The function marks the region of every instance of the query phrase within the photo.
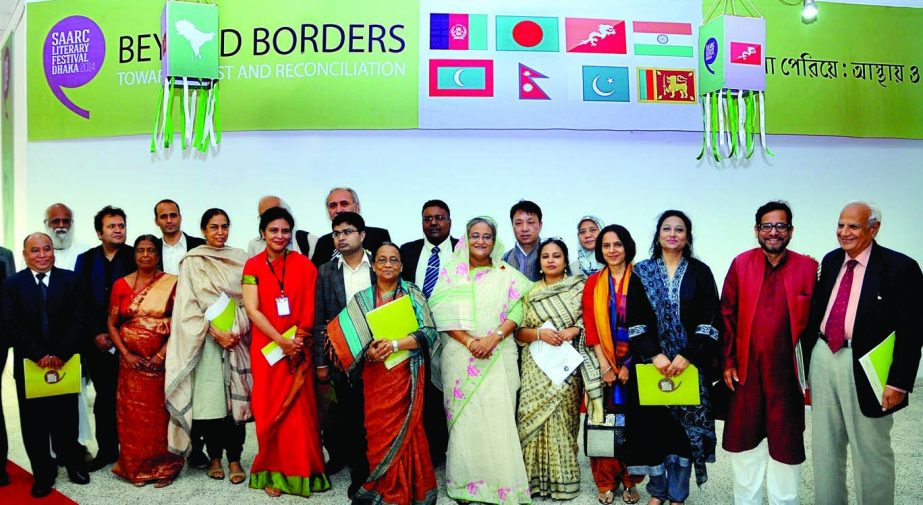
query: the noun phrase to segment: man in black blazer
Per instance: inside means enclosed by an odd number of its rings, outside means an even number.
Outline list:
[[[862,201],[847,204],[840,214],[836,232],[840,248],[829,253],[823,259],[812,306],[811,320],[804,342],[805,366],[808,370],[812,404],[812,453],[815,472],[815,498],[817,504],[842,504],[848,501],[846,485],[846,448],[848,444],[853,457],[853,474],[858,504],[894,503],[895,477],[890,432],[893,425],[891,414],[907,406],[921,356],[923,316],[923,274],[917,262],[905,255],[881,246],[875,241],[881,222],[881,213],[874,207]],[[883,391],[876,393],[858,360],[891,335],[895,334],[893,361]]]
[[[80,351],[87,334],[83,306],[85,295],[78,276],[70,271],[54,268],[54,251],[51,238],[43,233],[34,233],[25,239],[23,253],[27,268],[5,280],[2,287],[0,314],[6,338],[14,350],[14,375],[16,382],[23,442],[32,468],[34,479],[32,495],[37,498],[49,495],[57,477],[57,466],[50,454],[49,437],[67,469],[69,479],[76,484],[88,484],[89,477],[84,467],[83,452],[77,441],[78,429],[78,407],[76,394],[26,399],[23,360],[30,359],[43,368],[60,369],[72,356]]]
[[[331,382],[336,393],[336,403],[331,404],[322,415],[322,428],[323,442],[331,459],[326,464],[328,475],[335,474],[345,466],[351,466],[351,480],[347,493],[350,499],[369,476],[369,469],[366,453],[366,434],[364,424],[363,383],[355,377],[351,383],[344,374],[330,366],[325,351],[327,339],[327,324],[338,316],[354,294],[371,286],[376,280],[371,266],[372,257],[364,251],[362,244],[365,226],[363,218],[358,213],[344,212],[333,217],[332,228],[339,256],[319,266],[315,296],[314,359],[318,381],[322,383]]]
[[[207,242],[202,238],[190,236],[181,230],[182,217],[179,205],[174,200],[164,199],[155,204],[154,210],[155,223],[161,231],[162,237],[156,240],[159,255],[158,268],[163,271],[174,275],[178,275],[180,259],[190,250]]]
[[[9,484],[9,478],[6,469],[6,465],[8,453],[8,442],[5,425],[5,420],[2,409],[2,405],[0,405],[0,487],[5,486]],[[8,277],[12,276],[15,271],[12,252],[6,248],[0,247],[0,285]],[[4,369],[8,354],[9,343],[5,340],[2,324],[0,324],[0,377]],[[0,396],[2,396],[2,387],[0,387]]]
[[[430,296],[437,280],[440,267],[445,265],[451,257],[458,240],[450,237],[451,225],[450,209],[444,201],[436,199],[425,202],[422,209],[422,227],[424,238],[403,244],[400,249],[403,267],[401,275],[404,280],[417,284],[428,298]],[[423,419],[429,445],[431,460],[434,467],[444,463],[448,439],[447,427],[442,394],[430,379],[430,366],[427,360]]]
[[[346,187],[341,188],[335,188],[330,191],[326,200],[326,207],[331,221],[339,214],[346,212],[361,214],[358,195],[353,189]],[[322,265],[337,255],[334,238],[330,233],[318,238],[315,250],[311,257],[314,264],[318,266]],[[391,241],[390,235],[387,229],[366,226],[364,238],[362,244],[363,248],[373,254],[382,243]]]

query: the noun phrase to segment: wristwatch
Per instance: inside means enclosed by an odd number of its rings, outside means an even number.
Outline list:
[[[392,340],[392,353],[396,353],[399,351],[398,340]]]

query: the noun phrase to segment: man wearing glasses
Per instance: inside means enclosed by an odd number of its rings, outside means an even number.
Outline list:
[[[366,434],[364,425],[363,385],[358,375],[349,381],[345,375],[329,365],[325,350],[327,340],[326,327],[344,308],[347,302],[357,293],[370,287],[374,282],[374,273],[371,267],[372,258],[363,248],[366,231],[364,219],[356,212],[342,212],[332,217],[332,232],[329,236],[334,244],[339,257],[319,265],[315,294],[314,361],[318,380],[323,383],[332,382],[336,395],[336,402],[329,405],[327,411],[322,413],[322,433],[323,443],[330,457],[326,465],[327,475],[333,475],[348,465],[351,470],[351,482],[348,493],[351,498],[370,475],[366,455]]]
[[[338,215],[345,212],[361,213],[358,195],[353,189],[346,187],[340,187],[331,189],[326,200],[326,208],[331,222]],[[311,258],[315,265],[319,266],[337,257],[339,253],[335,238],[330,233],[318,238],[315,250]],[[391,241],[388,230],[374,227],[365,227],[364,236],[362,246],[373,254],[382,243]]]
[[[724,382],[731,391],[723,438],[723,447],[730,453],[734,480],[735,504],[762,504],[765,476],[770,504],[797,504],[801,463],[805,461],[804,436],[804,372],[800,364],[800,339],[808,323],[818,264],[810,257],[786,250],[794,231],[790,206],[782,201],[770,201],[757,210],[754,231],[760,247],[742,253],[733,260],[724,284],[721,308],[724,324],[722,339]]]
[[[44,223],[46,233],[51,237],[55,251],[55,267],[74,271],[76,260],[78,255],[91,248],[87,245],[74,242],[73,215],[71,209],[63,203],[55,203],[47,208]]]

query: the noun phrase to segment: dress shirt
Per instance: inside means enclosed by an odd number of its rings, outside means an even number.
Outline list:
[[[357,292],[361,291],[371,286],[371,265],[367,254],[363,253],[361,263],[354,269],[347,264],[341,255],[337,263],[343,273],[344,285],[346,297],[346,301],[349,302]]]
[[[424,244],[417,264],[415,277],[417,286],[422,289],[426,274],[429,259],[432,254],[433,247],[439,247],[439,252],[440,268],[445,266],[451,258],[453,253],[450,238],[446,238],[444,241],[437,245],[433,244],[424,237]]]
[[[49,287],[51,270],[45,272],[45,277],[40,281],[47,287]],[[37,285],[39,281],[38,278],[39,273],[31,269],[29,270],[32,274]]]
[[[76,263],[77,257],[84,252],[91,248],[84,244],[73,242],[71,246],[65,249],[55,249],[55,267],[73,271]]]
[[[180,239],[176,244],[171,246],[164,239],[162,245],[162,254],[163,272],[176,275],[179,273],[179,265],[180,261],[187,252],[187,242],[184,234],[180,231]]]
[[[842,278],[846,270],[846,265],[850,260],[854,259],[858,262],[854,268],[853,279],[846,311],[844,324],[845,328],[845,340],[850,341],[853,336],[853,329],[856,317],[859,300],[866,270],[871,254],[872,244],[860,253],[856,258],[851,258],[848,254],[844,255],[844,261],[840,269],[830,297],[829,298],[826,310],[820,326],[821,332],[826,328],[827,322],[829,316],[841,283]]]

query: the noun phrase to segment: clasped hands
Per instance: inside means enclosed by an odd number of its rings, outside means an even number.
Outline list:
[[[392,340],[376,339],[370,343],[368,351],[368,358],[373,361],[383,361],[393,353]]]
[[[224,349],[228,350],[236,346],[240,342],[241,336],[239,333],[231,331],[223,331],[214,326],[209,324],[208,332],[217,344]],[[283,352],[285,349],[283,346]]]
[[[469,339],[466,345],[471,355],[478,359],[489,359],[493,351],[502,339],[501,334],[491,331],[486,336],[478,338],[469,335]]]
[[[566,341],[572,341],[579,333],[579,329],[575,328],[568,328],[558,331],[547,328],[540,328],[536,330],[537,332],[537,339],[538,339],[550,345],[559,346]]]
[[[154,371],[159,371],[163,370],[164,362],[157,354],[149,358],[143,358],[127,350],[121,351],[120,354],[121,359],[127,368],[137,371],[143,370]]]
[[[660,373],[667,378],[672,378],[682,373],[689,365],[688,359],[678,354],[672,361],[665,355],[661,353],[654,357],[653,363]]]
[[[60,358],[56,356],[50,355],[46,355],[39,360],[36,364],[42,368],[47,368],[53,370],[58,370],[64,366],[64,361]]]

